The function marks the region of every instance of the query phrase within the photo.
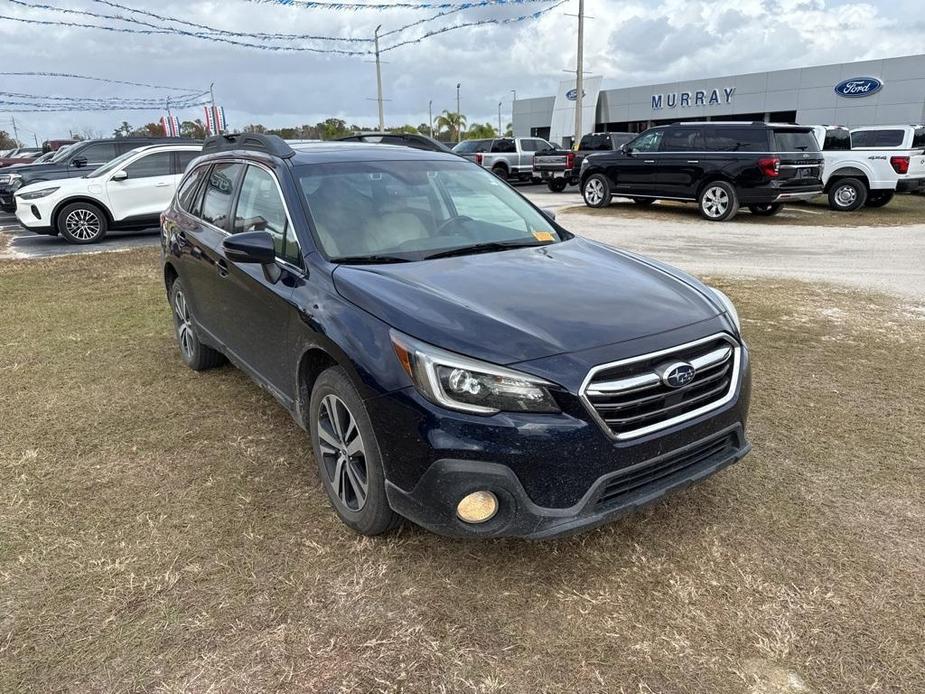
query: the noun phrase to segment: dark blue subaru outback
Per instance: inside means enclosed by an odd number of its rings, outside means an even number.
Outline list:
[[[162,223],[163,270],[182,358],[194,370],[208,369],[230,359],[279,400],[309,433],[322,482],[336,512],[348,526],[365,535],[386,532],[402,517],[446,535],[550,537],[597,525],[707,476],[745,456],[750,447],[744,432],[750,393],[749,361],[734,307],[723,294],[670,267],[571,234],[496,176],[453,155],[391,146],[337,143],[291,147],[273,136],[234,135],[210,138],[189,168]]]

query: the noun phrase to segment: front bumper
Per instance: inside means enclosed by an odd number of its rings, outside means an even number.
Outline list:
[[[39,234],[51,235],[56,233],[50,223],[51,210],[44,210],[36,203],[31,204],[27,201],[20,201],[15,210],[16,217],[20,224],[28,231]]]
[[[543,539],[598,525],[705,477],[743,458],[750,449],[745,434],[751,386],[748,350],[741,347],[741,369],[733,398],[718,408],[675,426],[627,440],[613,440],[592,418],[576,396],[568,394],[560,399],[561,414],[503,413],[488,417],[450,411],[429,403],[411,387],[376,398],[368,406],[382,456],[390,505],[397,513],[438,534],[471,537],[514,536]],[[477,490],[491,490],[501,502],[498,514],[485,524],[465,524],[456,517],[456,506],[463,496]],[[640,484],[621,491],[620,486],[631,478]]]
[[[464,460],[439,460],[432,465],[412,491],[406,492],[387,481],[387,494],[391,507],[398,513],[439,534],[460,537],[516,536],[531,539],[548,539],[596,527],[658,500],[665,495],[705,478],[742,459],[751,449],[741,426],[736,425],[718,434],[642,463],[600,477],[575,505],[564,508],[541,507],[533,502],[512,470],[504,465]],[[499,510],[493,518],[482,524],[466,524],[454,514],[455,505],[467,494],[485,489],[492,491],[499,500]]]

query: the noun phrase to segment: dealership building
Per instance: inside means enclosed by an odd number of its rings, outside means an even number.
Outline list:
[[[758,120],[807,124],[834,124],[850,126],[890,124],[919,124],[925,122],[925,55],[781,70],[615,89],[600,90],[601,76],[585,79],[582,115],[583,132],[622,131],[639,132],[654,125],[682,121]],[[557,144],[570,145],[575,123],[575,83],[573,79],[561,82],[557,95],[515,100],[513,112],[514,134],[521,137],[543,137]]]

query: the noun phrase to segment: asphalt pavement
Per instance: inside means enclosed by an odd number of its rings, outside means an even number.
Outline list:
[[[59,236],[40,235],[25,231],[17,222],[14,216],[0,213],[0,233],[8,237],[7,248],[0,248],[0,259],[35,259],[66,255],[127,250],[133,248],[157,245],[159,237],[157,228],[143,231],[121,232],[110,232],[101,244],[75,245],[67,242]]]

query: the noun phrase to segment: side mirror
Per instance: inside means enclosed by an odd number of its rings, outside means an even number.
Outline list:
[[[254,263],[264,265],[275,264],[276,254],[272,237],[267,231],[253,231],[231,235],[223,241],[223,246],[227,259],[236,263]]]
[[[71,160],[71,166],[77,168],[81,168],[87,165],[88,161],[85,157],[77,157]]]
[[[128,179],[128,173],[124,170],[120,170],[113,174],[110,180],[113,181],[123,181]]]
[[[554,209],[550,208],[541,208],[541,212],[552,221],[555,221],[556,217],[556,213]]]
[[[623,154],[627,156],[631,156],[633,151],[631,147],[627,144],[624,144],[620,146],[620,150]]]

